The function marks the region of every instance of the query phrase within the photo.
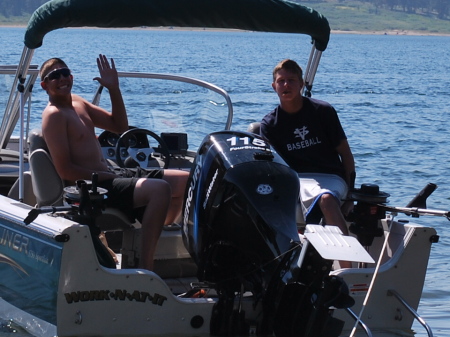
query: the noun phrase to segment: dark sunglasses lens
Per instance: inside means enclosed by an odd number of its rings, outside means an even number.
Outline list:
[[[50,72],[47,76],[49,80],[54,80],[58,79],[62,76],[67,77],[70,75],[70,70],[66,68],[61,68],[63,69],[60,69]]]

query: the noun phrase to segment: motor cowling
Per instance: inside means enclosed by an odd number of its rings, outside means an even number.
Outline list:
[[[206,137],[199,148],[189,180],[183,210],[183,236],[186,247],[199,267],[199,280],[211,282],[220,282],[225,279],[230,280],[229,286],[233,288],[234,281],[246,274],[253,279],[258,277],[257,283],[265,283],[270,276],[269,270],[275,271],[277,258],[288,250],[292,241],[299,241],[295,218],[296,203],[298,198],[299,184],[296,172],[289,168],[277,153],[272,150],[269,145],[257,136],[247,133],[224,131],[210,134]],[[259,272],[263,268],[266,278]]]

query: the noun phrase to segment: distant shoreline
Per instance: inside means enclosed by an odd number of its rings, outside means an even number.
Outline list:
[[[405,30],[394,30],[372,31],[369,30],[365,31],[332,30],[331,30],[331,34],[344,34],[367,35],[394,35],[427,36],[450,36],[450,33],[436,33],[419,31]],[[208,28],[186,27],[135,27],[133,28],[113,28],[116,29],[123,29],[146,30],[150,30],[161,31],[165,30],[186,31],[221,31],[226,32],[241,31],[236,29]],[[0,23],[0,28],[26,28],[26,25],[22,24],[4,24]],[[85,27],[72,27],[78,29],[105,29],[107,28]]]
[[[332,29],[331,34],[348,34],[371,35],[397,35],[424,36],[450,36],[450,33],[435,33],[418,31],[406,30],[396,30],[374,31],[347,31],[337,30],[333,30]]]

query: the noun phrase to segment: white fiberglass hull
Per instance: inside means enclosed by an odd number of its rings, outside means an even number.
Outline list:
[[[108,269],[100,265],[95,253],[88,227],[70,221],[60,217],[41,215],[28,226],[20,223],[28,214],[30,207],[4,197],[0,197],[1,212],[0,253],[3,257],[1,265],[2,271],[11,269],[18,279],[36,286],[21,290],[14,288],[17,282],[11,282],[12,291],[20,294],[22,298],[18,303],[3,297],[2,304],[4,318],[12,318],[33,334],[39,336],[128,335],[148,335],[171,334],[189,335],[208,334],[212,310],[216,300],[212,298],[183,298],[175,296],[170,285],[174,282],[186,283],[185,280],[164,280],[153,272],[137,269]],[[394,222],[381,266],[361,319],[372,330],[410,330],[414,318],[389,291],[397,292],[416,310],[420,301],[432,240],[436,233],[432,228]],[[369,290],[376,265],[365,268],[340,269],[332,272],[344,278],[356,303],[351,309],[356,314],[360,313],[362,304]],[[165,238],[158,251],[161,258],[168,257],[167,247],[171,243],[180,246],[182,242],[176,233]],[[345,321],[345,336],[356,322],[344,309],[334,311],[334,316]],[[39,295],[45,295],[44,316],[38,308],[30,308],[30,303],[39,301]],[[377,238],[370,253],[376,260],[381,250],[382,238]],[[51,267],[54,273],[44,273],[37,279],[31,277]],[[186,258],[180,253],[184,247],[176,247],[180,258]],[[21,254],[26,258],[18,261],[15,254]],[[30,302],[20,307],[28,297]],[[248,314],[253,313],[249,303]],[[53,284],[54,288],[48,292],[48,287]],[[39,241],[39,251],[34,248]],[[385,228],[388,223],[383,219]]]

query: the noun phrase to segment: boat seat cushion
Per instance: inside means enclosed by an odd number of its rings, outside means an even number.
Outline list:
[[[50,156],[43,148],[37,148],[30,154],[29,161],[31,172],[33,190],[36,197],[37,204],[39,207],[44,206],[62,205],[64,184],[57,172]]]
[[[30,206],[35,206],[36,204],[36,198],[33,192],[32,184],[31,173],[30,171],[25,171],[23,174],[23,183],[24,187],[23,194],[23,198],[22,202]],[[19,201],[19,189],[20,185],[19,180],[18,178],[14,183],[10,189],[8,193],[8,197],[15,200]]]
[[[247,129],[248,132],[253,133],[259,135],[260,135],[260,122],[254,122],[250,124],[249,125]]]
[[[35,150],[38,149],[42,149],[48,152],[49,151],[45,140],[43,137],[40,129],[34,129],[29,133],[28,137],[29,153],[31,153]]]

